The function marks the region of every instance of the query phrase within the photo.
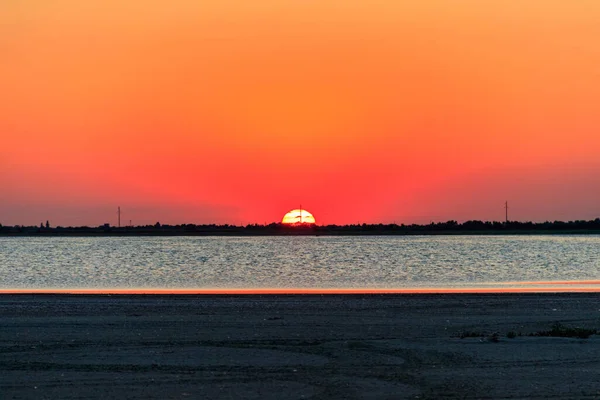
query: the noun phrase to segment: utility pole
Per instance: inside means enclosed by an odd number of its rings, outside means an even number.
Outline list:
[[[300,223],[302,223],[302,207],[300,204]]]
[[[508,208],[508,203],[506,200],[505,205],[505,223],[508,224],[508,212],[509,206]]]
[[[120,207],[119,205],[117,213],[118,215],[118,225],[119,229],[121,227],[120,223],[121,217],[121,212]]]

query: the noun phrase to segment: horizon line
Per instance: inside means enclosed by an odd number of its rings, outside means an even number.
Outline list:
[[[582,223],[596,222],[600,221],[600,216],[590,219],[548,220],[541,221],[525,220],[507,220],[509,221],[497,220],[469,219],[461,221],[454,219],[431,221],[428,223],[419,223],[415,222],[411,223],[383,222],[361,222],[340,224],[336,223],[323,224],[299,222],[292,224],[274,221],[269,223],[260,223],[256,222],[243,224],[239,225],[230,223],[218,223],[214,222],[194,223],[190,222],[174,223],[162,223],[158,221],[154,223],[118,226],[107,223],[102,223],[98,225],[70,225],[66,226],[60,225],[54,225],[43,229],[70,228],[97,228],[106,227],[120,229],[146,227],[155,227],[170,226],[211,226],[224,227],[245,228],[249,226],[267,227],[272,225],[287,226],[291,227],[300,225],[320,227],[335,226],[339,227],[362,226],[378,226],[382,225],[403,227],[418,226],[427,227],[425,226],[444,224],[453,222],[458,225],[462,225],[469,222],[476,222],[497,224],[504,225],[512,223],[522,224],[571,223]],[[3,225],[0,221],[0,228],[6,228],[11,227],[40,228],[38,224],[28,225],[19,224],[9,225]]]

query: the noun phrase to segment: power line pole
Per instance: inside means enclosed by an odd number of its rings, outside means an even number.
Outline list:
[[[117,213],[118,215],[118,226],[120,229],[121,225],[120,226],[121,221],[120,223],[121,217],[121,212],[120,207],[119,205]]]
[[[302,207],[300,204],[300,222],[302,225]]]
[[[505,223],[508,224],[508,212],[509,206],[508,208],[508,203],[506,200],[505,205]]]

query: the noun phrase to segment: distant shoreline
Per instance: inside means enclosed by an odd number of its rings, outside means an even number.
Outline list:
[[[51,226],[48,222],[39,226],[4,226],[0,225],[0,236],[377,236],[444,235],[549,235],[564,234],[595,235],[600,234],[600,217],[589,221],[579,220],[575,221],[531,222],[509,221],[505,222],[491,221],[468,221],[461,223],[453,220],[422,225],[372,224],[326,225],[304,224],[288,225],[280,223],[272,223],[267,225],[251,224],[245,226],[208,224],[200,225],[193,224],[163,225],[158,222],[153,225],[116,227],[106,224],[95,227],[86,226],[72,227]]]
[[[256,233],[234,232],[230,233],[216,232],[188,233],[123,233],[119,232],[109,233],[98,233],[92,232],[88,233],[74,232],[34,233],[29,232],[25,233],[0,233],[0,237],[275,237],[298,236],[317,236],[340,237],[393,236],[526,236],[530,235],[543,236],[570,235],[600,235],[600,230],[580,231],[505,231],[483,232],[472,231],[466,232],[417,232],[401,233],[383,232],[369,233],[365,232],[347,233],[311,233],[301,232],[279,233]]]
[[[600,234],[600,217],[590,221],[559,221],[538,223],[511,221],[506,222],[468,221],[461,223],[454,221],[441,222],[424,225],[413,224],[409,225],[383,224],[327,225],[322,226],[305,224],[292,226],[276,223],[265,225],[252,224],[244,226],[207,224],[203,225],[190,224],[172,225],[162,225],[158,222],[154,225],[117,227],[106,224],[96,227],[81,227],[19,226],[0,226],[0,236],[82,236],[86,237],[101,236],[370,236],[377,235],[392,236],[427,235],[536,235],[579,234],[583,235]]]

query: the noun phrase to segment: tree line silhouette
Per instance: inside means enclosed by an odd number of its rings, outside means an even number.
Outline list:
[[[279,223],[264,224],[250,224],[243,226],[224,224],[189,224],[171,225],[158,223],[151,225],[117,227],[106,224],[95,227],[82,226],[76,227],[51,227],[48,222],[39,226],[4,226],[0,224],[0,236],[211,236],[265,236],[288,235],[419,235],[454,234],[541,234],[562,233],[585,234],[600,234],[600,217],[593,220],[530,222],[511,221],[505,222],[472,220],[461,223],[454,220],[427,224],[368,224],[330,225],[298,224],[292,226]]]

